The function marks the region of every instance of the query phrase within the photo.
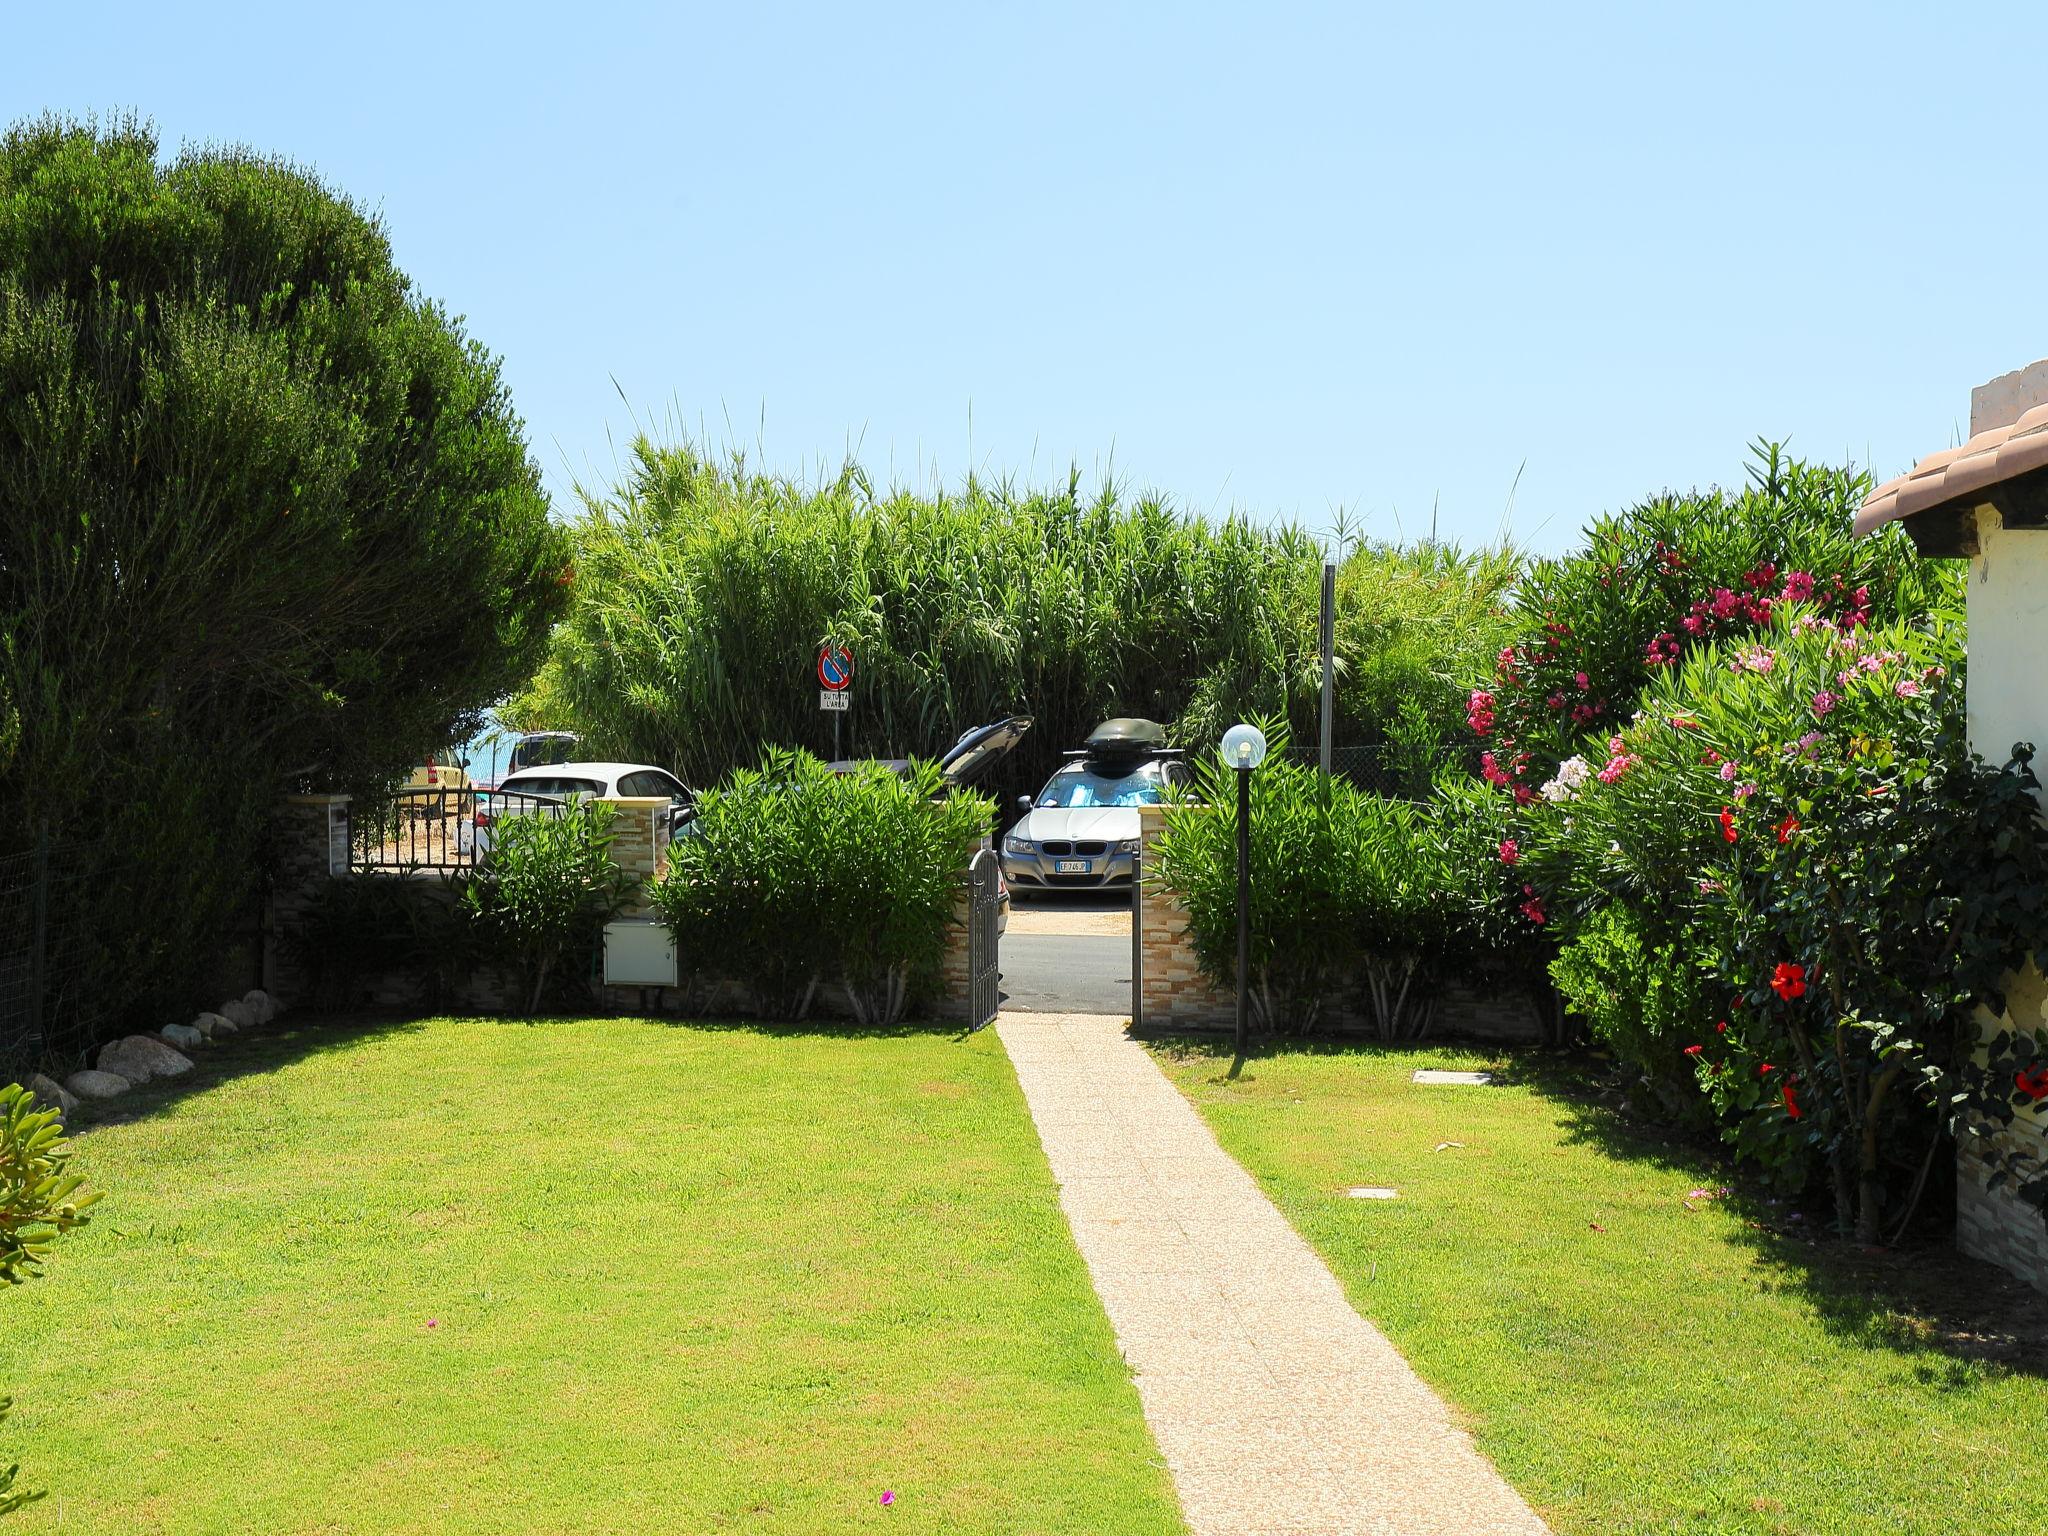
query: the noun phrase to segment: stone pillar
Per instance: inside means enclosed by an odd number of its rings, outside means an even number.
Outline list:
[[[646,889],[666,869],[671,801],[664,797],[621,797],[609,801],[617,808],[612,856],[619,868],[641,881],[640,889],[624,909],[623,916],[642,916],[654,910]]]
[[[320,794],[287,796],[273,817],[273,858],[269,896],[264,919],[264,959],[262,985],[281,1009],[306,1000],[304,971],[290,952],[288,938],[329,881],[349,875],[351,846],[350,796]]]
[[[1158,881],[1155,845],[1164,827],[1164,807],[1142,806],[1140,866],[1148,872],[1137,903],[1138,944],[1142,960],[1142,1015],[1147,1028],[1228,1027],[1234,1022],[1235,996],[1214,986],[1202,972],[1195,955],[1187,913],[1176,898]]]

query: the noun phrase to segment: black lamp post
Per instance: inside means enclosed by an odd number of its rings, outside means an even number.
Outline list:
[[[1237,772],[1237,933],[1234,1059],[1227,1076],[1233,1079],[1239,1075],[1246,1055],[1248,1038],[1249,935],[1250,879],[1250,788],[1252,771],[1264,760],[1268,744],[1257,727],[1240,723],[1226,732],[1220,745],[1224,761]]]

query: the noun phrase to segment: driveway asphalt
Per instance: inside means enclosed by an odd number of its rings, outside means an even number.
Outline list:
[[[1003,1010],[1007,1012],[1083,1013],[1130,1016],[1131,942],[1127,931],[1121,935],[1020,933],[1014,920],[998,945]]]

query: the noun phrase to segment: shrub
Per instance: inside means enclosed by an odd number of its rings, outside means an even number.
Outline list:
[[[318,1008],[345,1008],[369,1001],[367,983],[390,976],[417,985],[431,1006],[452,998],[479,958],[471,926],[464,918],[466,877],[426,882],[407,871],[389,874],[364,874],[328,881],[285,939],[306,976],[310,1001]]]
[[[0,618],[0,854],[27,844],[38,821],[59,841],[104,834],[95,940],[106,991],[80,1011],[174,1005],[196,991],[231,914],[250,894],[269,806],[288,787],[375,791],[435,743],[460,738],[487,705],[529,677],[565,599],[566,557],[494,360],[441,309],[412,290],[375,219],[301,170],[242,149],[198,148],[162,160],[154,132],[130,120],[97,128],[44,118],[0,139]]]
[[[1488,776],[1525,800],[1587,733],[1609,734],[1630,717],[1641,689],[1699,645],[1736,640],[1769,625],[1774,613],[1799,606],[1845,631],[1918,615],[1956,589],[1956,573],[1917,557],[1902,529],[1894,525],[1862,540],[1853,534],[1853,516],[1870,488],[1867,474],[1789,460],[1777,444],[1759,443],[1746,487],[1737,494],[1715,489],[1659,497],[1591,524],[1583,550],[1532,565],[1514,595],[1515,634],[1497,657],[1491,678],[1468,698],[1468,724],[1489,746]]]
[[[1923,1162],[1934,1132],[2010,1121],[2041,1064],[2031,1039],[2006,1030],[1992,1042],[1988,1067],[1972,1061],[1978,1006],[2002,1013],[2001,979],[2029,956],[2048,917],[2048,849],[2024,756],[2002,772],[1973,759],[1964,746],[1957,627],[1934,615],[1925,626],[1842,631],[1818,614],[1780,612],[1759,635],[1703,649],[1648,690],[1640,717],[1608,742],[1606,764],[1558,805],[1554,867],[1562,901],[1588,914],[1613,901],[1675,939],[1660,955],[1695,968],[1697,977],[1669,979],[1673,998],[1697,987],[1691,1019],[1658,1016],[1659,1047],[1685,1053],[1735,1148],[1793,1185],[1826,1174],[1844,1228],[1874,1242],[1899,1179]],[[2048,1203],[2048,1176],[1997,1153],[2029,1198]]]
[[[496,822],[487,870],[462,886],[463,909],[480,955],[515,975],[528,1012],[537,1012],[552,979],[565,994],[578,994],[564,962],[598,955],[605,925],[618,915],[639,885],[637,880],[619,869],[611,858],[617,807],[606,801],[576,800],[555,816],[533,814],[502,817]]]
[[[1274,721],[1269,734],[1278,748],[1251,778],[1249,1002],[1259,1028],[1280,1031],[1313,1031],[1332,1002],[1348,1001],[1355,986],[1367,1018],[1383,1039],[1420,1039],[1432,1025],[1440,977],[1465,936],[1461,916],[1471,905],[1464,871],[1443,834],[1437,807],[1374,796],[1284,758],[1285,731]],[[1236,968],[1236,771],[1206,753],[1195,762],[1193,798],[1170,804],[1155,850],[1155,874],[1185,906],[1198,962],[1217,985],[1234,989]]]
[[[749,983],[764,1015],[805,1018],[821,982],[841,982],[857,1022],[872,1026],[893,1024],[937,983],[955,903],[970,855],[992,826],[993,804],[974,794],[938,799],[942,782],[934,764],[914,761],[902,776],[876,763],[841,776],[805,752],[770,750],[760,770],[737,770],[723,786],[700,795],[693,829],[672,846],[668,869],[651,894],[676,938],[679,963],[698,973],[739,978]]]
[[[83,1179],[68,1172],[69,1149],[57,1110],[37,1108],[34,1095],[16,1083],[0,1088],[0,1281],[13,1286],[38,1275],[55,1239],[87,1223],[87,1210],[101,1198],[98,1192],[83,1192]],[[0,1469],[0,1516],[14,1511],[43,1495],[17,1490],[18,1465]],[[11,1401],[0,1397],[0,1419],[4,1419]]]

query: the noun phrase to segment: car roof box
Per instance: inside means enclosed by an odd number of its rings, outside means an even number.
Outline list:
[[[1085,748],[1089,756],[1107,758],[1133,758],[1155,755],[1165,750],[1167,735],[1165,727],[1157,722],[1140,718],[1122,717],[1105,721],[1096,727],[1086,739]]]

